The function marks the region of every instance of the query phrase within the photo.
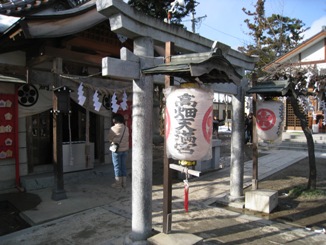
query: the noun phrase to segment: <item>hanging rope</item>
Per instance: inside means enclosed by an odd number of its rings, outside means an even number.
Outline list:
[[[111,95],[115,92],[119,93],[123,93],[124,91],[131,92],[132,90],[132,85],[127,84],[122,82],[123,81],[105,79],[101,78],[96,78],[90,75],[89,76],[85,76],[69,75],[59,74],[59,75],[62,79],[66,79],[73,82],[79,84],[83,83],[83,87],[96,91],[96,90],[103,94],[107,95]],[[92,84],[97,84],[100,86],[95,86]],[[126,85],[121,85],[124,84]]]

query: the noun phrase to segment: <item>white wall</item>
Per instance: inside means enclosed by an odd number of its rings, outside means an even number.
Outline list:
[[[325,60],[325,51],[324,42],[323,40],[319,41],[319,42],[303,51],[302,50],[301,57],[301,62],[307,62],[316,61]]]

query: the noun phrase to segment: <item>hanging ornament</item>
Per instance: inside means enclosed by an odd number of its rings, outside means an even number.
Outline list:
[[[99,100],[99,95],[97,90],[96,90],[93,96],[94,108],[96,111],[99,111],[101,107],[102,104],[101,103]]]
[[[119,104],[117,104],[117,100],[116,93],[114,93],[112,97],[111,104],[112,104],[111,109],[112,107],[112,112],[116,113],[117,112],[119,108]]]
[[[184,181],[184,208],[186,212],[188,212],[189,202],[189,189],[188,174],[188,170],[187,172],[188,168],[185,173],[186,177],[186,179]]]
[[[83,92],[84,86],[83,88],[83,84],[82,82],[78,88],[78,104],[82,106],[83,106],[86,100],[86,97],[84,95],[84,90]]]
[[[24,84],[18,88],[18,102],[21,106],[28,107],[33,106],[38,101],[39,95],[37,88],[34,85],[30,84]]]
[[[102,101],[102,105],[103,105],[105,109],[110,110],[111,110],[111,97],[107,95],[104,95]]]
[[[122,104],[121,102],[120,106],[124,111],[127,110],[128,105],[127,104],[127,95],[125,91],[124,91],[122,99]]]

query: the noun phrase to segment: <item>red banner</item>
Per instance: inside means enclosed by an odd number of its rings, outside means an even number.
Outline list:
[[[12,158],[14,157],[16,140],[16,134],[19,130],[15,128],[16,126],[16,119],[17,121],[15,110],[16,103],[15,102],[15,94],[0,94],[0,159]]]

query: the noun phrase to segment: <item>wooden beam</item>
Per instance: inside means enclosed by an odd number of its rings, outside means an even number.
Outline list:
[[[25,76],[26,78],[26,67],[13,65],[4,64],[0,64],[0,72],[2,75],[13,76],[13,74],[18,75],[22,80]]]
[[[169,167],[172,169],[179,171],[183,173],[186,173],[194,176],[199,177],[201,173],[200,171],[196,171],[196,170],[189,169],[186,167],[181,166],[176,164],[169,164]]]
[[[72,51],[65,49],[56,48],[48,46],[46,46],[43,51],[42,55],[49,56],[55,58],[57,57],[61,58],[65,61],[69,61],[77,63],[86,64],[94,66],[101,67],[102,57],[98,55],[91,55],[89,54]]]
[[[40,56],[34,57],[27,61],[27,67],[33,68],[32,67],[36,66],[45,62],[48,62],[53,60],[53,57],[51,57],[46,55],[42,55]]]
[[[77,37],[76,37],[63,42],[64,47],[76,47],[91,50],[96,52],[100,54],[105,54],[105,56],[110,56],[119,57],[120,52],[120,48],[122,47],[121,43],[116,39],[110,38],[110,43],[106,42],[96,42],[95,45],[97,46],[94,46],[94,40],[85,38]]]

